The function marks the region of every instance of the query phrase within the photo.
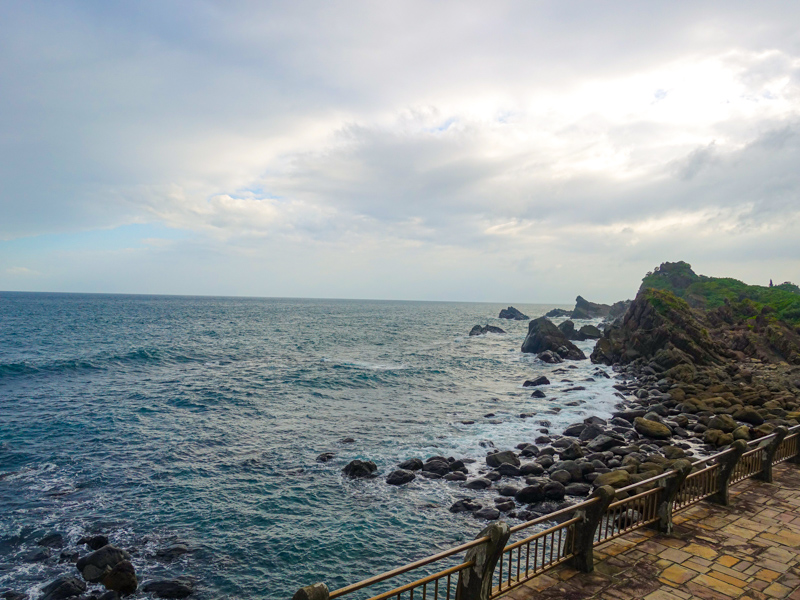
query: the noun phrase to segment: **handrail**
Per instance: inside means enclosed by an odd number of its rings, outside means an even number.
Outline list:
[[[328,596],[331,600],[362,589],[489,542],[490,538],[485,536],[444,551],[333,591]],[[383,600],[395,596],[399,598],[402,593],[410,590],[413,598],[413,589],[444,577],[448,577],[448,586],[452,574],[474,566],[475,561],[469,561],[446,569],[370,598],[370,600]],[[509,535],[546,522],[550,522],[564,515],[587,509],[601,500],[597,496],[572,505],[509,528]],[[573,517],[504,547],[503,554],[510,552],[524,545],[579,523],[584,519],[580,516]],[[694,470],[686,477],[688,481],[720,467],[720,459],[735,451],[731,447],[718,453],[696,460],[691,463],[693,469],[706,465],[698,470]],[[617,494],[630,492],[647,485],[678,475],[678,470],[673,469],[636,483],[632,483],[616,490]],[[609,515],[612,510],[653,495],[658,489],[650,489],[610,503],[606,509],[605,515]],[[743,453],[739,459],[752,456],[763,449],[763,444],[778,437],[775,432],[747,442],[748,450]],[[790,427],[783,443],[800,435],[800,425]],[[633,528],[622,528],[614,537],[650,523],[652,519],[644,519]],[[541,570],[535,569],[537,575],[569,558],[565,557],[543,567]],[[686,504],[676,505],[675,512],[685,510],[698,499]],[[731,483],[752,477],[755,473],[751,473]],[[606,539],[597,539],[593,545],[604,543]],[[773,460],[773,464],[778,464],[779,460]],[[701,497],[707,497],[708,493]]]
[[[332,599],[361,589],[428,564],[485,543],[489,541],[490,537],[483,537],[471,541],[456,547],[403,566],[372,577],[362,581],[331,592],[329,596]]]

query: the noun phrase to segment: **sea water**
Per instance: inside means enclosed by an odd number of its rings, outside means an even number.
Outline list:
[[[36,541],[49,532],[62,532],[71,549],[82,535],[102,533],[131,553],[140,581],[188,575],[196,581],[195,598],[289,598],[299,586],[324,580],[332,590],[471,539],[486,523],[446,510],[457,498],[480,496],[453,483],[420,478],[400,488],[387,485],[384,478],[402,459],[440,455],[476,459],[473,472],[483,463],[488,447],[508,449],[593,414],[607,416],[616,402],[610,380],[589,375],[596,367],[582,360],[567,375],[520,351],[528,322],[499,320],[499,304],[14,293],[0,293],[0,590],[24,591],[36,598],[43,584],[64,573],[78,574],[73,565],[59,562],[59,550],[49,558],[35,557]],[[381,476],[371,480],[346,480],[340,470],[352,459],[374,460]],[[542,373],[551,377],[546,399],[536,399],[521,383]],[[170,563],[158,559],[155,551],[178,541],[193,550]],[[508,333],[469,337],[473,324],[502,326]],[[532,319],[555,306],[516,304]],[[321,452],[336,453],[328,463],[315,461]],[[589,355],[593,342],[577,343]],[[580,385],[585,391],[562,392]]]

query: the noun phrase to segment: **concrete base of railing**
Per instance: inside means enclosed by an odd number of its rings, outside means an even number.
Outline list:
[[[683,483],[692,470],[692,464],[686,460],[678,460],[673,465],[672,469],[678,472],[674,475],[658,482],[662,490],[657,510],[657,514],[659,518],[653,525],[659,532],[669,534],[673,532],[673,505]]]
[[[709,501],[726,506],[729,505],[729,485],[735,468],[743,453],[748,450],[748,444],[743,440],[736,440],[731,445],[728,453],[725,453],[718,459],[721,466],[718,477],[717,486],[717,492],[708,498]]]
[[[572,566],[576,569],[583,572],[590,572],[594,570],[593,553],[594,540],[597,528],[608,507],[615,497],[615,490],[610,486],[603,486],[596,489],[591,498],[598,497],[599,501],[589,506],[584,510],[577,511],[575,516],[581,517],[582,521],[575,524],[572,534],[572,540],[568,540],[567,545],[572,544],[574,556],[571,560]]]
[[[313,585],[307,586],[300,589],[293,596],[292,600],[329,600],[329,591],[325,583],[318,583]]]
[[[769,483],[773,482],[772,469],[774,456],[784,439],[788,433],[788,429],[783,426],[778,426],[773,433],[775,437],[768,441],[759,444],[759,448],[763,448],[762,461],[762,465],[761,472],[755,476],[755,478]]]
[[[489,538],[488,542],[470,549],[465,556],[464,563],[474,562],[473,566],[461,572],[457,587],[456,600],[489,600],[491,592],[495,567],[502,554],[510,536],[510,529],[507,523],[500,520],[491,524],[480,532],[475,538],[479,539],[485,537]]]

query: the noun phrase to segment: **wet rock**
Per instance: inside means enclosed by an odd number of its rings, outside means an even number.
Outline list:
[[[503,476],[512,477],[516,477],[520,476],[520,468],[512,464],[504,463],[499,466],[496,470],[496,472]]]
[[[736,428],[732,433],[734,440],[738,440],[741,439],[747,441],[751,441],[751,436],[749,431],[749,427],[747,425],[743,425]]]
[[[565,485],[565,484],[569,483],[572,479],[570,473],[564,470],[556,470],[550,474],[550,479]]]
[[[565,490],[565,486],[557,481],[551,481],[544,485],[543,489],[545,497],[550,500],[554,500],[558,501],[563,500],[566,492]]]
[[[41,539],[37,541],[37,545],[50,548],[60,548],[64,545],[64,541],[62,533],[52,532],[45,536]]]
[[[412,458],[407,460],[400,463],[397,468],[410,471],[422,470],[423,466],[423,461],[419,458]]]
[[[503,464],[511,464],[515,466],[519,466],[520,462],[514,451],[502,451],[487,455],[486,459],[486,463],[489,467],[496,468]]]
[[[442,475],[437,474],[432,472],[423,471],[419,474],[424,478],[436,480],[437,479],[442,479]]]
[[[642,435],[656,439],[668,439],[672,434],[672,430],[667,426],[661,423],[639,417],[634,420],[634,427],[636,431]]]
[[[595,325],[588,324],[581,327],[577,334],[583,339],[600,339],[603,334]]]
[[[516,505],[513,500],[509,499],[501,498],[496,498],[495,501],[495,506],[500,512],[507,513],[515,509]]]
[[[130,560],[130,555],[126,552],[109,544],[92,553],[81,558],[77,561],[76,566],[86,581],[93,582],[100,582],[104,575],[121,562]]]
[[[107,591],[99,596],[96,600],[119,600],[120,597],[118,593],[114,591]],[[90,599],[91,600],[91,596]]]
[[[482,509],[482,504],[472,499],[467,498],[459,500],[449,507],[449,511],[453,513],[472,512]]]
[[[492,482],[487,478],[482,477],[478,477],[471,480],[466,481],[462,486],[468,489],[480,490],[489,488]]]
[[[65,550],[60,553],[59,558],[59,563],[76,563],[80,556],[77,551],[69,550]]]
[[[371,461],[362,461],[357,459],[352,461],[342,469],[344,475],[350,478],[371,478],[376,476],[375,474],[377,467],[375,463]]]
[[[386,481],[387,484],[396,486],[403,485],[412,481],[415,479],[415,475],[412,471],[401,469],[399,469],[392,472],[387,476]]]
[[[543,390],[535,390],[531,393],[531,397],[536,398],[545,398],[546,396],[545,392],[541,391]]]
[[[686,456],[685,450],[682,449],[675,446],[666,446],[661,449],[663,453],[666,458],[671,460],[683,458]]]
[[[520,503],[526,504],[530,504],[542,501],[545,497],[543,486],[540,484],[533,484],[520,489],[515,495],[515,500]]]
[[[552,351],[548,350],[537,354],[537,358],[542,361],[548,364],[558,364],[563,362],[563,359],[556,353]]]
[[[577,442],[573,442],[567,447],[563,449],[560,453],[560,458],[563,460],[574,460],[583,457],[584,453],[581,447]]]
[[[606,434],[601,434],[593,439],[587,444],[586,449],[589,453],[602,452],[608,450],[613,447],[619,445],[619,440]]]
[[[497,508],[491,507],[486,507],[472,513],[473,517],[486,520],[497,520],[500,516],[500,512]]]
[[[573,496],[587,496],[591,493],[592,487],[590,484],[584,483],[571,483],[565,486],[565,494]]]
[[[545,472],[545,468],[541,465],[534,462],[535,463],[528,463],[520,467],[520,475],[524,476],[535,475],[539,475]]]
[[[355,443],[355,439],[351,437],[344,437],[346,438],[342,438],[339,442],[341,444],[350,444]]]
[[[28,600],[29,597],[28,594],[14,591],[7,591],[0,594],[0,598],[2,598],[5,600]]]
[[[42,595],[40,600],[64,600],[78,596],[86,590],[86,584],[78,578],[71,576],[63,575],[47,585],[42,590]]]
[[[43,547],[31,551],[24,555],[24,562],[33,563],[43,562],[51,557],[52,553],[51,549]]]
[[[450,472],[450,464],[443,458],[435,457],[430,459],[423,465],[422,470],[424,472],[428,472],[437,474],[443,476]]]
[[[499,495],[507,497],[514,497],[519,490],[517,487],[509,485],[504,485],[497,489]]]
[[[331,452],[323,452],[316,457],[316,461],[322,463],[323,463],[327,462],[335,457],[335,453]]]
[[[191,551],[186,544],[180,543],[176,543],[156,550],[155,554],[157,558],[166,561],[171,561]]]
[[[538,354],[549,350],[557,354],[562,358],[573,360],[581,360],[586,358],[583,352],[567,339],[561,331],[550,321],[544,316],[529,322],[528,333],[522,345],[522,352]]]
[[[134,593],[138,587],[138,583],[135,571],[133,566],[129,561],[125,560],[118,563],[107,573],[103,576],[101,583],[109,590],[117,592],[122,596],[128,595]]]
[[[707,424],[708,429],[717,429],[727,433],[733,432],[738,426],[735,420],[730,415],[724,414],[719,414],[711,418]]]
[[[483,477],[488,480],[493,482],[498,481],[500,480],[502,476],[497,472],[496,471],[492,471],[484,474]]]
[[[157,598],[172,599],[180,599],[189,596],[193,591],[193,585],[191,581],[185,578],[180,578],[172,580],[161,580],[151,581],[142,586],[142,592],[154,594]]]
[[[484,335],[488,333],[503,334],[507,333],[504,330],[496,326],[488,325],[481,327],[480,325],[476,325],[469,331],[469,336]]]
[[[523,383],[523,387],[533,387],[543,385],[550,385],[550,380],[546,376],[542,375],[532,380],[527,380]]]
[[[745,406],[733,413],[733,418],[739,421],[742,421],[749,424],[757,426],[764,423],[764,418],[760,415],[756,409],[750,406]]]

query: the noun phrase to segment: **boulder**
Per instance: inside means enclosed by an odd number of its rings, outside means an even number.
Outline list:
[[[630,475],[624,468],[619,470],[611,471],[607,473],[603,473],[594,479],[593,483],[597,488],[605,485],[609,485],[615,488],[621,488],[631,484]]]
[[[368,478],[375,477],[375,474],[377,467],[375,463],[371,461],[362,461],[357,459],[352,461],[342,469],[344,475],[351,478]]]
[[[558,501],[563,500],[566,493],[565,486],[561,483],[557,481],[551,481],[544,485],[543,490],[546,499]]]
[[[532,398],[545,398],[546,396],[545,392],[542,391],[537,389],[532,392],[531,395]]]
[[[587,324],[581,327],[579,331],[577,332],[581,339],[585,340],[588,339],[600,339],[603,334],[596,326]]]
[[[488,478],[478,477],[471,480],[466,481],[462,486],[468,489],[481,490],[486,489],[490,487],[492,482]]]
[[[451,472],[444,475],[443,479],[450,481],[466,481],[468,477],[465,473],[458,471],[454,471],[456,472]],[[423,475],[430,475],[432,474],[423,472]],[[440,477],[437,474],[436,477]]]
[[[574,319],[604,318],[609,316],[611,309],[610,305],[595,303],[587,301],[582,296],[577,296],[576,300],[576,304],[570,316]]]
[[[573,360],[581,360],[586,358],[583,352],[567,339],[561,331],[550,321],[544,316],[529,322],[527,335],[522,345],[522,352],[538,354],[549,350],[557,354],[562,358]]]
[[[531,380],[527,380],[523,383],[523,387],[533,387],[543,385],[548,385],[552,382],[545,376],[543,375]]]
[[[577,341],[582,341],[586,339],[579,334],[579,332],[575,328],[574,322],[570,320],[567,320],[558,325],[558,328],[564,335],[568,340]]]
[[[564,470],[557,470],[550,473],[550,477],[552,481],[555,481],[565,485],[571,481],[572,477],[568,471]]]
[[[587,496],[591,493],[592,487],[590,484],[582,483],[571,483],[565,486],[565,491],[567,495],[576,496]]]
[[[600,434],[589,442],[586,447],[587,451],[591,453],[603,452],[613,447],[620,445],[619,439],[610,436],[606,434]]]
[[[514,320],[527,320],[530,318],[521,312],[517,309],[511,306],[507,308],[501,310],[499,314],[499,318]]]
[[[760,415],[756,409],[750,406],[745,406],[733,413],[733,419],[757,426],[764,423],[764,418]]]
[[[548,350],[537,354],[537,358],[548,364],[558,364],[563,362],[563,359],[556,353],[552,351]]]
[[[116,592],[123,596],[134,593],[138,587],[138,583],[135,571],[133,566],[129,561],[125,560],[118,563],[108,572],[103,577],[101,582],[106,589]]]
[[[421,459],[417,458],[411,458],[399,464],[398,467],[400,469],[411,471],[421,470],[423,467],[423,463]]]
[[[157,580],[148,582],[142,586],[142,591],[146,593],[153,593],[157,598],[172,599],[182,599],[192,594],[194,586],[191,581],[186,578],[179,578],[172,580]]]
[[[86,581],[93,582],[100,582],[105,575],[121,562],[130,560],[130,555],[126,552],[109,544],[81,558],[77,561],[76,566]]]
[[[396,486],[403,485],[412,481],[415,479],[415,475],[412,471],[401,469],[399,469],[392,472],[387,476],[386,483],[390,485],[394,485]]]
[[[86,584],[79,579],[73,576],[63,575],[42,588],[42,595],[40,600],[64,600],[79,596],[86,590]]]
[[[512,477],[516,477],[521,475],[520,468],[512,464],[506,463],[502,463],[496,470],[496,472],[503,476]]]
[[[500,515],[500,511],[496,508],[492,507],[485,507],[472,513],[472,516],[476,518],[488,520],[494,520],[498,519]]]
[[[567,447],[562,450],[559,454],[562,460],[573,460],[585,456],[581,447],[577,442],[573,442]]]
[[[672,431],[668,426],[658,422],[642,418],[643,417],[637,417],[634,421],[634,429],[640,434],[644,436],[656,439],[667,439],[672,436]]]
[[[472,512],[482,509],[482,504],[472,499],[465,499],[459,500],[449,507],[449,511],[453,513]]]
[[[476,325],[469,331],[469,336],[484,335],[488,333],[503,334],[507,333],[504,330],[496,326],[488,325],[481,327],[480,325]]]
[[[545,497],[543,486],[540,484],[533,484],[520,489],[515,495],[515,500],[520,503],[526,504],[530,504],[542,501]]]
[[[520,489],[510,485],[504,485],[497,489],[499,495],[506,497],[514,497]]]
[[[592,440],[605,433],[604,429],[601,425],[597,424],[591,423],[584,428],[579,435],[579,441],[586,442]]]
[[[571,314],[571,310],[557,309],[552,309],[551,311],[547,312],[545,316],[549,318],[556,318],[567,317]]]
[[[489,467],[496,468],[503,464],[511,464],[515,466],[519,466],[520,462],[514,451],[502,451],[486,455],[486,463]]]
[[[41,539],[37,541],[37,545],[45,547],[54,548],[61,548],[64,543],[63,535],[61,533],[53,532],[45,536]]]
[[[711,418],[707,424],[708,429],[718,429],[726,433],[733,432],[738,426],[735,420],[729,415],[725,414],[718,414]]]
[[[335,457],[335,453],[331,452],[323,452],[316,457],[316,462],[324,463],[327,462]]]
[[[426,461],[422,468],[423,473],[432,473],[443,476],[450,472],[450,466],[446,459],[441,459],[437,458],[437,459]]]

